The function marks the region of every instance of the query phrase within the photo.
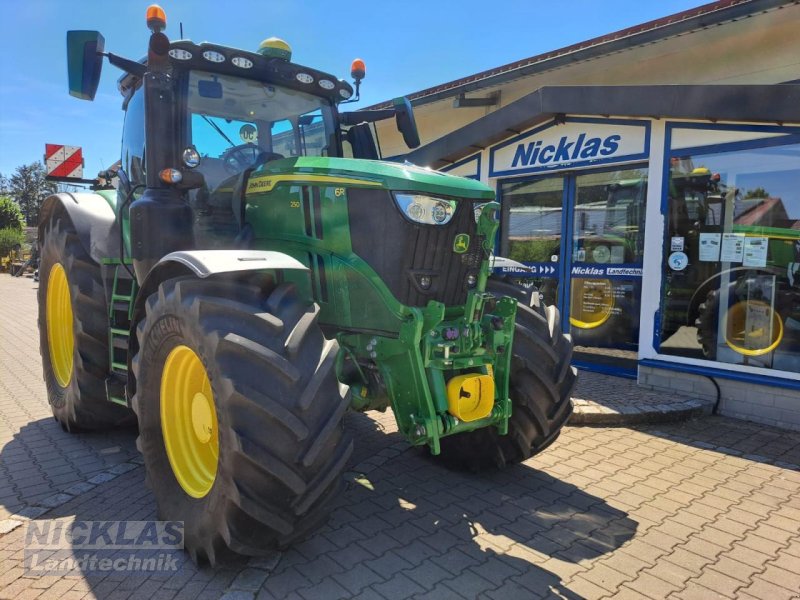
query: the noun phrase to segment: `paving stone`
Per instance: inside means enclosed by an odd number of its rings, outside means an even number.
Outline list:
[[[580,577],[611,592],[616,591],[624,582],[632,580],[636,576],[627,575],[605,565],[601,563],[595,563],[586,571],[581,573],[576,577]]]
[[[249,590],[254,592],[258,591],[269,576],[269,572],[258,569],[248,568],[239,572],[238,574],[231,584],[231,588],[238,590]]]
[[[628,582],[623,586],[639,592],[654,600],[660,600],[667,597],[670,593],[681,589],[643,571],[634,582]]]
[[[354,595],[358,594],[365,588],[373,584],[382,582],[383,578],[363,564],[355,564],[342,573],[335,574],[331,577],[349,592]],[[438,577],[431,583],[434,583],[440,579]]]
[[[727,600],[731,597],[705,587],[694,581],[689,581],[684,589],[670,596],[670,598],[673,598],[681,600]]]
[[[310,587],[313,583],[306,577],[293,568],[284,572],[269,576],[263,587],[277,597],[282,598],[295,591]]]
[[[312,583],[317,584],[323,579],[329,576],[344,570],[344,567],[335,561],[329,555],[324,555],[302,564],[298,564],[295,568],[309,579]]]
[[[494,600],[506,600],[526,598],[542,598],[551,592],[549,588],[541,590],[535,593],[512,580],[508,580],[498,588],[486,592],[484,597]]]
[[[800,575],[800,560],[798,560],[798,553],[800,553],[800,543],[794,548],[795,552],[795,555],[790,554],[790,548],[785,552],[782,551],[778,553],[778,558],[770,563],[770,564],[792,573],[796,575]]]
[[[742,588],[738,592],[740,595],[747,594],[755,598],[766,600],[796,600],[797,596],[796,591],[792,591],[764,580],[756,576],[750,585]]]
[[[673,553],[664,558],[666,560],[686,569],[697,575],[701,573],[706,565],[713,562],[713,559],[703,557],[688,551],[681,547],[677,547]]]
[[[220,600],[254,600],[255,596],[255,593],[247,591],[239,590],[230,590],[225,592],[224,592],[220,598]]]
[[[780,568],[773,564],[768,564],[766,570],[757,576],[759,578],[792,591],[800,593],[800,575],[790,571]]]
[[[348,591],[331,578],[325,578],[318,583],[310,587],[299,590],[299,595],[306,600],[331,600],[350,597]]]
[[[375,558],[375,555],[362,545],[358,544],[352,544],[342,549],[331,553],[327,556],[329,556],[345,568],[349,568],[368,560]]]
[[[375,559],[362,563],[385,579],[389,579],[400,571],[411,569],[413,565],[399,556],[390,551]]]
[[[744,583],[737,578],[730,575],[721,573],[713,568],[708,568],[698,577],[692,581],[702,586],[726,597],[734,597],[737,589],[743,587]]]
[[[439,583],[431,590],[414,596],[414,600],[473,600],[475,596],[466,597],[458,593],[443,583]],[[384,598],[381,595],[381,600]]]

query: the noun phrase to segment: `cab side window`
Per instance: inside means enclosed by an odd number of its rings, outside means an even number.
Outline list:
[[[144,154],[145,150],[144,93],[142,87],[136,90],[128,103],[124,122],[122,146],[121,164],[130,181],[132,187],[146,183]]]

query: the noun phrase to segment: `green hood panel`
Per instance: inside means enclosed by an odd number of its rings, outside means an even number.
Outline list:
[[[290,173],[299,178],[305,175],[347,179],[346,186],[359,185],[352,180],[362,180],[367,187],[380,187],[387,190],[408,191],[473,199],[494,200],[494,192],[487,186],[480,182],[446,174],[413,165],[405,165],[391,162],[356,159],[325,157],[298,157],[270,161],[254,172],[251,177],[251,181]],[[249,187],[248,192],[257,190]]]

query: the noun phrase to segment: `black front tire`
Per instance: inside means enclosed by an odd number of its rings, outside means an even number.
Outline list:
[[[354,446],[341,425],[350,401],[345,388],[339,385],[334,372],[337,344],[324,338],[317,323],[318,307],[298,301],[293,285],[283,284],[267,295],[259,286],[223,279],[199,280],[191,276],[166,280],[146,302],[146,315],[136,328],[140,349],[132,361],[137,387],[133,402],[141,426],[137,444],[145,459],[147,482],[155,495],[161,519],[185,521],[185,547],[196,564],[224,563],[239,555],[260,555],[300,540],[324,522],[342,482],[341,475]],[[216,475],[208,492],[201,498],[190,497],[177,481],[167,455],[160,419],[161,381],[166,356],[178,345],[186,345],[199,356],[211,383],[218,425],[219,456]]]
[[[55,418],[66,431],[97,430],[132,424],[135,420],[133,413],[128,409],[108,400],[105,385],[109,372],[108,319],[100,267],[85,251],[71,222],[63,215],[55,215],[44,227],[41,241],[41,254],[40,271],[42,275],[38,291],[38,319],[43,373],[49,401]],[[71,376],[65,386],[61,384],[55,374],[50,353],[50,331],[48,327],[46,303],[51,274],[55,265],[63,267],[67,280],[73,319],[73,364]]]
[[[510,392],[512,407],[508,434],[503,436],[494,428],[486,428],[442,438],[440,459],[448,466],[476,471],[495,468],[524,461],[545,449],[556,440],[572,411],[570,396],[576,380],[577,370],[570,366],[572,352],[572,340],[561,332],[559,311],[553,306],[546,307],[531,298],[539,291],[527,292],[509,282],[491,279],[486,289],[498,296],[509,296],[517,298],[518,304],[511,363]]]

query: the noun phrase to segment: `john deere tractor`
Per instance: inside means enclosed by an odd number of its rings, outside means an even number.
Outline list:
[[[292,62],[288,44],[272,37],[256,52],[166,38],[163,10],[148,8],[149,44],[146,58],[137,62],[104,51],[104,37],[93,31],[69,31],[67,36],[70,91],[79,98],[94,99],[104,58],[124,72],[118,83],[125,113],[118,189],[53,195],[44,202],[39,229],[41,249],[40,332],[45,381],[55,417],[69,431],[106,428],[136,421],[147,474],[161,518],[185,521],[185,546],[195,561],[215,563],[237,554],[251,555],[286,546],[308,534],[324,520],[354,445],[342,426],[345,412],[391,409],[407,441],[456,466],[478,469],[523,461],[552,443],[571,412],[570,393],[575,379],[569,338],[562,334],[557,311],[489,275],[499,209],[491,190],[482,184],[410,165],[379,161],[370,122],[393,117],[410,147],[420,143],[409,102],[399,98],[389,110],[340,113],[338,107],[357,96],[364,63],[354,62],[355,87],[330,75]]]

